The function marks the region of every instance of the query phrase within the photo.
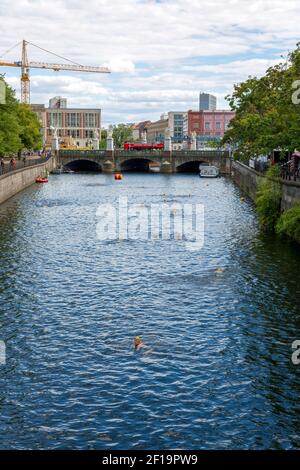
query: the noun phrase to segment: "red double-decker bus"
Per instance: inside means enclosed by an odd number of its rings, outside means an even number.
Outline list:
[[[125,142],[123,146],[125,151],[136,150],[155,150],[159,149],[160,150],[164,149],[164,144],[162,143],[153,144],[137,143],[133,143]]]

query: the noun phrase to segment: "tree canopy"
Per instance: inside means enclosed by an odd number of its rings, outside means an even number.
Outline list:
[[[37,116],[30,108],[28,105],[19,103],[15,96],[15,93],[10,86],[6,83],[3,75],[0,75],[0,86],[5,87],[5,99],[0,104],[0,154],[1,156],[13,154],[25,149],[32,149],[36,150],[42,147],[42,143],[41,135],[40,131],[41,125]]]
[[[293,151],[300,148],[300,44],[297,44],[297,48],[287,56],[287,60],[268,69],[265,74],[260,78],[250,76],[246,81],[235,85],[232,95],[226,97],[232,110],[236,113],[235,118],[232,119],[223,139],[224,144],[229,143],[236,148],[235,155],[240,159],[269,154],[275,149],[279,149],[283,151]]]
[[[133,139],[133,135],[131,126],[127,124],[117,124],[119,125],[114,125],[112,128],[113,134],[114,144],[116,148],[121,148],[126,141],[132,141]]]

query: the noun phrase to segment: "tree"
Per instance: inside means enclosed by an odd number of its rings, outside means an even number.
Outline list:
[[[107,139],[107,131],[106,129],[102,129],[101,131],[101,135],[100,146],[99,144],[100,148],[100,149],[104,150],[106,149]]]
[[[0,105],[0,156],[17,152],[21,147],[20,131],[19,122],[17,114],[18,104],[13,91],[6,83],[3,76],[0,76],[1,85],[5,87],[5,102]]]
[[[286,61],[268,69],[262,78],[249,77],[245,82],[235,85],[232,95],[227,97],[231,108],[236,114],[224,136],[223,143],[229,143],[236,147],[235,156],[240,159],[245,159],[263,154],[269,154],[276,148],[280,148],[283,152],[292,151],[300,147],[300,104],[293,103],[292,96],[294,90],[293,85],[300,76],[300,47],[298,43],[296,50],[289,54]]]
[[[40,130],[41,126],[37,115],[32,111],[28,105],[19,103],[15,97],[15,93],[9,85],[4,81],[4,76],[0,76],[1,83],[5,88],[5,102],[0,105],[0,155],[4,156],[18,152],[25,148],[37,150],[42,147],[42,142]]]
[[[40,131],[41,126],[38,118],[36,114],[32,111],[28,105],[24,104],[19,104],[18,111],[18,115],[20,127],[20,136],[23,148],[37,150],[41,148],[42,144],[41,132]]]
[[[132,129],[130,125],[126,124],[117,124],[119,125],[114,125],[112,129],[113,130],[113,134],[114,144],[116,148],[121,148],[126,141],[132,141],[133,139]]]

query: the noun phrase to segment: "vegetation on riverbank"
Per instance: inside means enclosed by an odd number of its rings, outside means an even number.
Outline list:
[[[280,236],[284,236],[289,238],[295,241],[300,244],[300,203],[293,207],[282,214],[276,224],[276,233],[280,235]]]
[[[259,221],[263,229],[268,232],[274,232],[278,235],[300,243],[300,203],[288,210],[282,213],[281,210],[282,188],[280,176],[280,171],[278,166],[273,166],[268,171],[265,178],[262,178],[258,188],[256,199],[256,207]]]
[[[264,230],[273,232],[281,212],[281,206],[282,190],[280,180],[280,169],[276,166],[272,166],[267,172],[266,177],[262,179],[258,187],[256,199],[256,207],[259,221]]]
[[[280,148],[283,152],[300,149],[300,85],[299,81],[300,73],[300,42],[294,51],[288,54],[286,61],[269,68],[264,75],[260,78],[250,76],[246,81],[235,85],[232,95],[227,97],[230,107],[236,114],[235,118],[231,120],[230,125],[224,136],[223,143],[230,143],[236,149],[234,153],[236,159],[245,160],[260,155],[267,155],[272,153],[274,149]]]
[[[41,125],[37,116],[34,112],[32,112],[29,106],[21,103],[16,99],[14,90],[5,82],[4,76],[0,75],[0,86],[5,86],[5,98],[4,103],[0,104],[0,156],[10,155],[19,152],[24,149],[28,149],[39,150],[42,146],[42,142],[40,130]]]
[[[242,161],[261,155],[270,155],[276,149],[281,149],[282,154],[300,149],[300,57],[300,42],[294,51],[289,53],[286,60],[268,69],[264,75],[260,78],[250,76],[247,80],[234,86],[233,94],[227,97],[231,108],[236,113],[235,118],[232,119],[223,139],[223,143],[231,144],[235,149],[234,154],[235,158]],[[287,237],[300,243],[300,204],[282,214],[281,209],[282,190],[279,167],[271,167],[259,185],[256,201],[257,212],[259,221],[263,229]]]

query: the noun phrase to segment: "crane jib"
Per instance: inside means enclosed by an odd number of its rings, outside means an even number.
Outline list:
[[[24,40],[22,42],[22,60],[20,61],[9,62],[9,61],[0,60],[0,66],[9,67],[18,67],[22,68],[21,79],[21,101],[25,103],[30,103],[30,81],[29,72],[30,68],[34,68],[51,69],[55,71],[65,70],[66,71],[88,72],[101,73],[110,73],[109,67],[102,67],[86,66],[79,64],[77,64],[70,60],[64,57],[58,55],[41,47]],[[67,61],[71,63],[68,64],[45,63],[43,62],[29,62],[27,54],[27,45],[29,44],[55,56]]]

